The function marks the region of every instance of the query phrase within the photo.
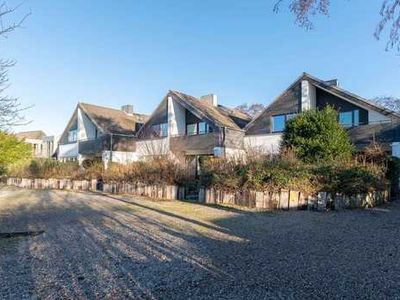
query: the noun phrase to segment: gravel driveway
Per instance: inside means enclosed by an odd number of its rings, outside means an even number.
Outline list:
[[[189,203],[164,201],[157,202],[141,199],[59,191],[34,191],[5,187],[0,187],[0,233],[29,231],[34,234],[0,238],[0,298],[11,299],[32,298],[49,299],[68,298],[91,299],[105,298],[166,299],[240,299],[291,298],[295,299],[326,298],[368,299],[387,298],[400,299],[400,206],[397,202],[375,210],[325,213],[299,211],[272,213],[259,213],[209,207]]]

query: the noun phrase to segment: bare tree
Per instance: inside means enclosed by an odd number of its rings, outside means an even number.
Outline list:
[[[386,50],[395,48],[400,52],[400,0],[383,0],[383,2],[380,11],[381,20],[376,27],[374,35],[376,39],[380,39],[384,31],[388,29],[389,33]],[[278,12],[283,2],[288,2],[290,11],[295,15],[296,21],[299,25],[307,29],[313,29],[313,23],[310,19],[316,15],[328,15],[330,6],[331,0],[277,0],[274,7],[274,11]]]
[[[14,61],[5,59],[0,59],[0,130],[6,130],[13,126],[27,124],[21,113],[27,107],[22,107],[18,99],[6,95],[5,92],[9,85],[8,71],[15,63]],[[8,34],[19,28],[28,16],[29,14],[25,15],[16,22],[8,21],[8,19],[20,6],[9,7],[5,2],[0,5],[0,38],[7,38]]]
[[[249,105],[247,102],[236,107],[236,109],[253,117],[259,113],[264,110],[265,106],[262,104],[258,103],[254,103]]]
[[[376,97],[372,99],[373,101],[382,106],[388,109],[398,112],[400,112],[400,98],[399,98],[392,96],[379,96],[381,97]]]
[[[382,33],[386,27],[389,27],[389,38],[387,44],[386,49],[397,48],[398,51],[400,51],[400,0],[384,0],[381,9],[380,13],[381,17],[381,21],[379,22],[375,31],[375,37],[380,40]]]

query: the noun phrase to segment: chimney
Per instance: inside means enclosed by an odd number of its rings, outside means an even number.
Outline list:
[[[339,85],[338,79],[331,79],[333,80],[329,80],[325,81],[326,84],[330,86],[333,86],[338,87]]]
[[[213,106],[218,106],[218,102],[217,95],[213,94],[210,94],[206,95],[202,96],[201,95],[200,100],[205,102]]]
[[[134,110],[133,109],[133,105],[123,105],[121,108],[121,110],[128,114],[133,114]]]

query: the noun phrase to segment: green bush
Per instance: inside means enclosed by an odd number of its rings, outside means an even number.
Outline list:
[[[25,142],[20,140],[14,135],[6,133],[7,132],[0,131],[0,175],[4,174],[7,170],[10,165],[24,161],[28,159],[32,156],[32,149],[30,145],[25,143]]]
[[[314,162],[317,160],[345,160],[349,159],[354,151],[354,147],[351,142],[346,131],[338,122],[338,114],[334,108],[328,106],[322,110],[310,110],[302,113],[287,122],[283,135],[282,145],[282,149],[288,148],[293,150],[298,158],[306,162]]]
[[[83,174],[77,162],[60,162],[55,160],[49,159],[34,159],[29,161],[24,161],[12,164],[9,169],[6,175],[14,177],[37,178],[65,178],[78,179],[82,178]]]

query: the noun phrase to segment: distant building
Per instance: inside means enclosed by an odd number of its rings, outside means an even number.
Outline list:
[[[16,134],[16,136],[32,146],[32,153],[34,157],[39,158],[51,158],[55,152],[57,145],[57,139],[53,136],[47,136],[41,129],[36,131],[32,131],[20,132]]]
[[[137,160],[136,149],[136,139],[135,135],[137,131],[143,124],[147,120],[148,116],[141,114],[134,113],[133,105],[126,105],[119,109],[105,107],[79,102],[64,131],[61,136],[56,155],[59,161],[77,161],[81,163],[86,160],[101,160],[105,163],[111,162],[126,163]]]

